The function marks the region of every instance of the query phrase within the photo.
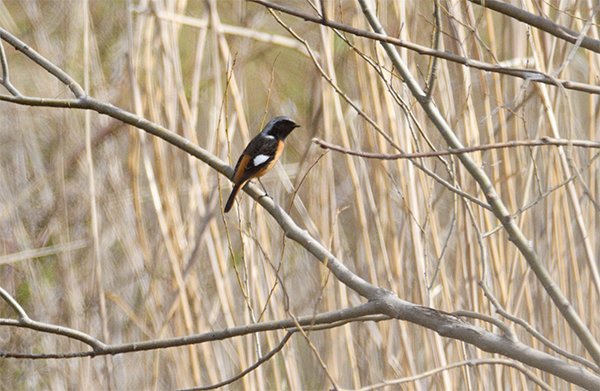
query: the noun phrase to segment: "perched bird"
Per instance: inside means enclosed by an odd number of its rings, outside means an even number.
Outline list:
[[[300,127],[294,121],[287,117],[283,116],[279,116],[270,120],[261,132],[251,140],[242,153],[236,164],[234,171],[233,180],[234,186],[225,206],[224,211],[226,214],[231,208],[237,194],[249,180],[260,177],[272,169],[279,158],[284,148],[284,140],[295,128]]]

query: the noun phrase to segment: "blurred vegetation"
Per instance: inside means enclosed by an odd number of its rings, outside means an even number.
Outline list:
[[[89,94],[157,122],[233,164],[246,143],[271,116],[286,114],[303,126],[290,136],[281,164],[262,180],[268,194],[357,274],[409,301],[448,311],[465,309],[493,315],[495,310],[478,285],[483,280],[507,311],[525,320],[561,347],[585,358],[585,352],[492,214],[452,192],[407,160],[377,161],[324,152],[310,141],[315,137],[358,150],[392,153],[398,152],[332,88],[303,48],[263,7],[237,0],[201,1],[90,1],[87,14],[84,0],[60,1],[0,1],[0,24],[82,83],[89,76]],[[92,153],[85,151],[86,119],[82,111],[21,106],[0,101],[0,285],[12,294],[33,319],[75,328],[110,343],[167,338],[348,307],[361,301],[297,244],[285,240],[278,226],[244,193],[230,214],[222,216],[222,204],[230,189],[229,181],[178,149],[115,120],[92,113],[89,119]],[[596,336],[600,331],[595,315],[599,298],[588,271],[583,236],[600,255],[599,164],[595,150],[566,148],[586,232],[578,229],[557,148],[537,147],[473,153],[490,178],[558,284]],[[328,389],[328,373],[340,387],[355,388],[420,373],[461,360],[494,357],[457,341],[446,339],[405,321],[352,324],[308,335],[313,347],[296,334],[279,355],[232,385],[231,389]],[[555,116],[563,138],[598,140],[598,97],[439,61],[435,101],[466,146],[552,136],[550,118]],[[59,360],[0,360],[1,389],[169,389],[216,383],[239,373],[276,345],[286,332],[279,331],[192,346],[98,358]],[[352,49],[330,29],[281,14],[281,19],[309,44],[326,75],[405,152],[445,149],[445,144],[398,79],[377,43],[348,35]],[[573,46],[514,20],[461,1],[442,1],[442,49],[491,63],[510,62],[552,73],[562,65]],[[406,389],[534,389],[520,372],[504,365],[452,369],[405,385]],[[378,14],[390,35],[430,47],[434,25],[431,2],[378,1]],[[6,44],[12,82],[25,94],[53,98],[70,96],[67,88]],[[3,351],[66,352],[87,349],[82,343],[5,326],[0,331]],[[562,10],[541,0],[519,5],[546,14],[562,25],[581,31],[592,2],[572,2]],[[418,161],[437,175],[479,199],[485,198],[454,157]],[[598,84],[599,57],[581,48],[557,78]],[[369,30],[354,1],[331,1],[326,6],[329,18]],[[414,73],[425,83],[431,58],[401,50]],[[555,390],[570,386],[547,374],[533,371]],[[534,348],[545,349],[531,335],[516,327],[520,340]],[[307,1],[285,1],[286,5],[314,13]],[[598,39],[598,26],[594,22],[587,35]],[[16,316],[2,303],[1,317]],[[376,66],[369,65],[356,51],[368,56]]]

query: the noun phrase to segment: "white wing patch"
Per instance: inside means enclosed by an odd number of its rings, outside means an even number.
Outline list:
[[[266,162],[269,158],[269,156],[260,154],[260,155],[255,156],[253,160],[253,165],[256,167]]]

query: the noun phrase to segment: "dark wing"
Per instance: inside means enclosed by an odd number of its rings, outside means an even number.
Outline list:
[[[234,183],[241,183],[253,177],[270,164],[276,157],[279,141],[271,136],[265,136],[261,134],[253,139],[247,146],[240,157],[235,167],[233,179]]]

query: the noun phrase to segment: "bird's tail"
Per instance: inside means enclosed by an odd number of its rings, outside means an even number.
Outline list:
[[[245,183],[246,182],[241,182],[243,183],[236,183],[233,188],[227,201],[224,210],[225,213],[229,212],[232,207],[235,200],[235,198],[240,189],[242,188]]]

